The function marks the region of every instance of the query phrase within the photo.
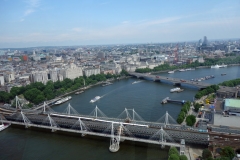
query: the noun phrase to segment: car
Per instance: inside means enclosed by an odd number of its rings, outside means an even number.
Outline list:
[[[156,76],[156,78],[161,78],[158,76]]]
[[[180,81],[182,82],[186,82],[186,80],[181,79]]]

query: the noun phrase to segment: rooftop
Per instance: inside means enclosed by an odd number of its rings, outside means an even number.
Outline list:
[[[240,100],[236,99],[225,99],[225,106],[228,106],[240,108]]]
[[[228,117],[224,117],[223,115],[219,114],[214,114],[214,125],[219,126],[221,125],[222,126],[236,127],[240,128],[240,122],[239,124],[240,118],[239,116],[228,115],[230,116]]]

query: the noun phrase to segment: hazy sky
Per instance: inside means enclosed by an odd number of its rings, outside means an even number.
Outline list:
[[[210,39],[235,38],[240,38],[240,0],[196,0],[186,0],[182,1],[176,0],[110,0],[0,0],[0,48],[41,46],[101,44],[115,44],[138,43],[175,42],[197,40],[206,36]]]

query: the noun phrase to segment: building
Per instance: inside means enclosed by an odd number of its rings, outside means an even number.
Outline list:
[[[49,70],[48,77],[48,79],[52,81],[53,82],[59,81],[58,80],[58,74],[57,70]]]
[[[204,36],[204,40],[203,41],[202,46],[207,46],[208,45],[208,41],[206,36]]]
[[[105,58],[105,53],[101,51],[99,53],[98,51],[98,56],[96,57],[103,59]]]
[[[225,99],[224,104],[224,110],[229,112],[230,115],[235,115],[240,116],[240,100],[236,99]]]
[[[65,78],[74,79],[78,77],[83,76],[83,72],[81,68],[76,66],[74,63],[69,63],[71,64],[66,67],[60,70],[60,74],[63,76],[64,80]]]
[[[46,84],[48,80],[48,75],[47,71],[33,71],[30,79],[31,79],[32,82],[43,82],[41,83]]]
[[[6,72],[4,75],[5,82],[9,83],[10,82],[14,80],[15,80],[15,78],[14,73]]]
[[[216,93],[217,97],[222,98],[235,98],[240,96],[239,88],[237,87],[229,87],[223,86],[219,88]]]
[[[100,68],[96,68],[92,67],[93,68],[85,68],[84,71],[83,71],[85,76],[88,77],[92,75],[95,75],[100,74]]]
[[[0,85],[3,86],[4,86],[4,76],[0,76]]]

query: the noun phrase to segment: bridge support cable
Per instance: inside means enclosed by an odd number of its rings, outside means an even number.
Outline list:
[[[158,141],[162,148],[166,147],[165,146],[165,143],[168,142],[176,143],[175,142],[173,139],[174,138],[172,138],[164,131],[162,127],[161,128],[160,130],[159,130],[152,136],[149,138],[152,140]]]
[[[21,114],[20,112],[21,115],[21,118],[25,125],[25,128],[28,128],[30,126],[31,122],[24,114],[21,110]]]
[[[103,118],[103,119],[108,117],[96,106],[94,110],[90,113],[90,116],[92,116],[97,119],[98,118]]]
[[[45,125],[46,127],[46,125],[51,127],[52,131],[52,132],[56,131],[56,128],[60,128],[55,121],[51,118],[50,114],[48,114],[48,116],[43,120],[42,125]]]
[[[75,124],[70,128],[75,130],[78,129],[81,131],[90,131],[90,129],[84,124],[80,118],[79,118],[77,122],[75,122]],[[82,136],[85,136],[87,134],[83,134],[82,132]]]
[[[173,125],[177,124],[176,120],[171,117],[169,113],[168,115],[168,111],[166,111],[166,114],[161,117],[161,118],[157,120],[157,122],[162,123],[163,123],[166,128],[168,125],[172,125],[173,123]]]
[[[79,114],[70,104],[70,102],[67,107],[63,112],[67,114],[68,115],[74,114],[75,115],[79,115]]]
[[[45,113],[54,113],[55,111],[48,106],[44,100],[43,108],[42,112]]]
[[[145,120],[139,115],[137,113],[134,109],[129,109],[125,108],[123,112],[116,118],[119,119],[120,119],[124,121],[124,122],[131,123],[129,122],[134,123],[138,123],[138,121],[141,121],[141,124],[145,122]],[[131,114],[131,110],[132,112],[132,117]],[[130,111],[130,113],[128,112]]]

